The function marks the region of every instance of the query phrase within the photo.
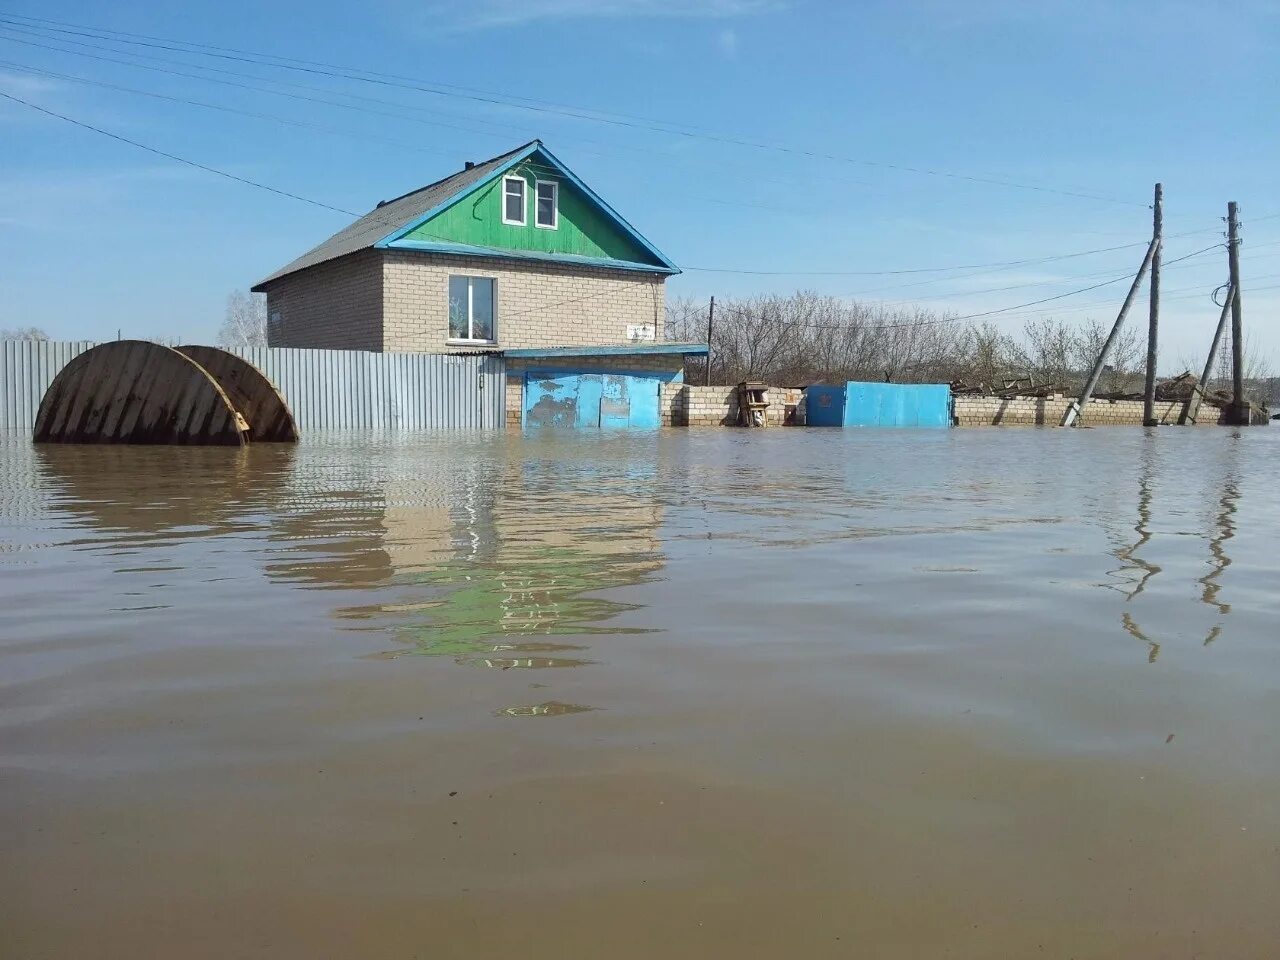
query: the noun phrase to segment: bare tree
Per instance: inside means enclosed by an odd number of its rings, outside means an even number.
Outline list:
[[[46,341],[51,339],[47,332],[37,327],[26,327],[24,328],[17,328],[0,330],[0,340],[25,340]]]
[[[850,301],[809,291],[717,299],[712,342],[712,380],[723,385],[750,378],[787,386],[853,380],[942,383],[960,381],[989,388],[1001,386],[1003,380],[1032,376],[1038,384],[1074,391],[1084,383],[1110,330],[1110,323],[1093,319],[1077,325],[1054,317],[1027,322],[1020,335],[1005,334],[993,324],[975,325],[920,307]],[[1124,329],[1113,348],[1099,389],[1103,392],[1139,389],[1146,342],[1139,328]],[[668,304],[665,330],[667,339],[699,342],[706,338],[707,302],[683,297]],[[700,382],[704,367],[692,362],[689,370],[691,382]]]
[[[225,318],[219,330],[218,341],[221,346],[239,348],[267,345],[267,317],[265,296],[237,290],[228,295]]]

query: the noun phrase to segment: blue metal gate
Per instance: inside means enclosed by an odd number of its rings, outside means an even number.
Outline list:
[[[844,426],[929,426],[946,427],[952,425],[950,387],[945,384],[907,385],[903,384],[848,382],[844,420]]]
[[[950,388],[947,384],[900,384],[850,381],[842,387],[817,385],[805,389],[806,423],[811,426],[950,426],[953,421]]]
[[[604,372],[571,373],[530,371],[525,376],[522,422],[525,427],[558,427],[618,429],[656,428],[660,425],[659,402],[661,379],[653,376]]]

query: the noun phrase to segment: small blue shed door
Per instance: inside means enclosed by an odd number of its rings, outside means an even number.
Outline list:
[[[846,396],[846,386],[812,385],[804,389],[805,405],[805,425],[810,426],[838,427],[843,425]]]
[[[555,374],[530,372],[525,379],[523,422],[528,427],[548,426],[614,429],[655,428],[660,425],[659,407],[660,379],[653,377],[606,373]]]

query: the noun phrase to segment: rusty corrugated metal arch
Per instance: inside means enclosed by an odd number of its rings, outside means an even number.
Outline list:
[[[241,445],[245,442],[233,404],[219,385],[197,362],[171,348],[145,341],[123,340],[101,344],[75,357],[58,374],[40,402],[33,438],[36,442],[93,443],[152,443]]]
[[[229,398],[234,408],[248,425],[248,440],[252,442],[297,442],[299,435],[294,418],[283,395],[263,373],[243,358],[218,347],[195,345],[183,345],[176,350],[198,363],[218,384]]]
[[[186,347],[174,349],[146,341],[126,340],[103,343],[76,356],[59,372],[44,395],[37,414],[34,435],[35,442],[242,445],[252,440],[297,441],[297,430],[285,400],[266,377],[244,359],[213,347]]]

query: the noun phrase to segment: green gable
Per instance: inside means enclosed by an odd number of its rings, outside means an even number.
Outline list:
[[[614,223],[613,218],[600,209],[594,200],[535,155],[463,197],[404,235],[401,240],[429,243],[443,241],[474,246],[544,254],[607,259],[659,266],[658,260]],[[504,180],[515,175],[526,181],[527,223],[522,225],[504,223],[502,215]],[[551,229],[536,226],[534,214],[535,191],[538,180],[555,182],[558,186],[558,227]]]
[[[251,288],[259,293],[284,276],[367,249],[397,249],[469,256],[536,260],[662,274],[678,274],[681,270],[620,216],[537,140],[477,164],[469,164],[462,170],[432,184],[379,204],[375,208]],[[504,224],[502,214],[504,176],[519,176],[526,184],[526,224]],[[536,181],[557,183],[557,227],[540,229],[535,222]]]
[[[400,229],[375,244],[380,247],[490,256],[506,256],[677,274],[679,270],[537,141],[506,157],[506,163],[487,162],[488,172]],[[520,178],[525,184],[525,223],[510,223],[503,220],[505,184],[509,178]],[[557,222],[555,228],[536,225],[537,184],[556,184]]]

